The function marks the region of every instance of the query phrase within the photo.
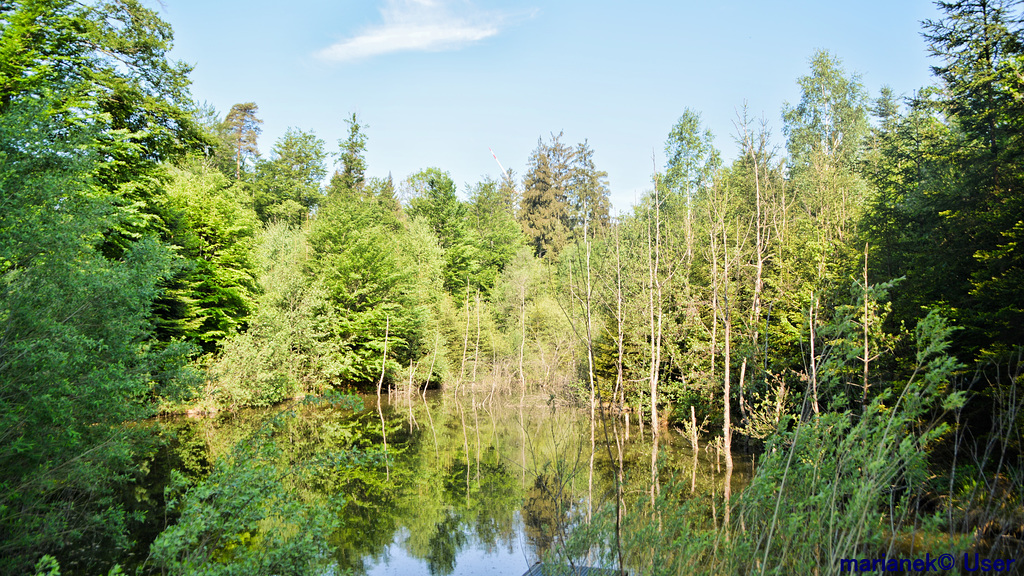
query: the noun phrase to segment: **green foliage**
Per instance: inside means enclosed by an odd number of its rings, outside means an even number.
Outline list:
[[[327,537],[339,526],[337,512],[343,501],[339,497],[311,500],[303,492],[302,487],[315,479],[319,472],[316,466],[290,465],[272,438],[272,432],[283,425],[281,418],[266,424],[251,437],[235,445],[229,456],[218,461],[210,475],[193,486],[177,473],[168,489],[168,509],[180,515],[177,522],[162,532],[151,547],[151,560],[161,569],[171,574],[320,574],[328,561]]]
[[[890,527],[902,528],[925,486],[929,447],[948,430],[948,426],[933,419],[933,414],[963,405],[963,393],[947,391],[947,383],[959,365],[946,352],[952,330],[939,314],[932,312],[920,325],[916,333],[917,351],[915,373],[898,394],[886,391],[875,397],[859,414],[838,411],[823,414],[809,422],[798,423],[790,430],[782,429],[770,446],[751,485],[745,490],[737,512],[746,526],[733,543],[754,566],[785,571],[800,565],[837,566],[839,559],[856,557],[863,549],[888,549],[896,535]],[[734,561],[740,566],[751,566],[738,556]]]
[[[312,133],[289,128],[276,143],[270,160],[257,162],[253,185],[254,207],[262,222],[281,221],[297,226],[306,220],[322,199],[321,184],[327,173],[324,143]]]
[[[229,338],[211,370],[206,396],[212,407],[267,406],[298,395],[321,393],[330,387],[374,384],[380,377],[385,336],[388,342],[387,375],[396,373],[411,360],[417,361],[417,380],[426,380],[432,362],[435,385],[448,371],[447,339],[441,329],[439,311],[448,304],[441,284],[443,255],[428,225],[418,218],[404,226],[389,208],[373,200],[348,196],[332,198],[320,211],[310,233],[281,223],[269,225],[256,239],[259,297],[247,330]]]
[[[95,132],[67,131],[43,106],[19,101],[0,114],[0,181],[3,185],[5,208],[0,218],[0,429],[0,558],[2,571],[26,570],[44,550],[67,558],[71,551],[96,544],[111,550],[127,547],[129,518],[116,492],[135,472],[132,449],[138,435],[122,423],[151,415],[156,398],[179,395],[175,385],[185,382],[181,368],[190,347],[178,342],[155,349],[151,344],[150,306],[159,291],[158,285],[176,269],[170,251],[149,237],[133,244],[118,261],[103,256],[98,247],[107,228],[122,215],[95,178],[98,162]],[[86,551],[82,563],[93,562]]]
[[[203,141],[199,148],[205,158],[222,173],[228,177],[234,177],[236,173],[235,151],[232,145],[229,128],[224,122],[216,108],[207,101],[200,104],[193,104],[192,116],[197,128],[203,134]]]
[[[571,192],[568,198],[569,206],[569,230],[580,231],[585,228],[591,236],[607,228],[610,223],[610,192],[607,182],[607,172],[597,170],[594,158],[594,151],[585,140],[574,149],[574,161],[569,188]]]
[[[320,368],[322,351],[318,337],[317,310],[323,309],[325,295],[321,284],[308,275],[309,251],[306,234],[283,223],[270,224],[256,238],[255,256],[258,266],[259,298],[247,330],[232,336],[225,341],[222,352],[211,368],[206,396],[217,406],[268,406],[301,393],[320,393],[322,389]]]
[[[646,574],[789,574],[817,566],[824,573],[837,573],[840,559],[892,554],[899,548],[899,555],[963,553],[962,544],[951,540],[932,539],[929,546],[907,552],[899,547],[902,540],[919,538],[937,527],[937,518],[918,514],[920,499],[928,488],[929,451],[950,429],[936,415],[963,406],[966,396],[947,387],[959,364],[947,353],[952,329],[940,315],[932,311],[916,332],[916,372],[901,390],[882,391],[863,410],[826,412],[802,421],[789,415],[781,420],[758,463],[756,474],[738,497],[734,492],[731,502],[691,498],[692,484],[665,483],[653,501],[649,495],[629,506],[622,520],[623,551],[628,565],[638,567]],[[616,508],[608,506],[581,538],[592,545],[598,537],[611,542]],[[724,506],[731,507],[731,520],[724,524]],[[606,561],[614,561],[614,549],[606,552]]]
[[[239,328],[244,327],[255,306],[256,296],[256,266],[252,256],[254,240],[258,222],[239,186],[234,185],[222,174],[205,163],[194,161],[179,168],[167,167],[168,181],[164,195],[160,198],[162,216],[166,224],[165,237],[184,261],[182,268],[168,283],[167,289],[157,302],[159,316],[158,333],[162,339],[182,338],[200,345],[207,351],[213,352],[223,340]]]
[[[710,184],[721,163],[719,152],[713,147],[713,134],[706,127],[702,133],[700,114],[687,108],[670,132],[665,144],[666,163],[665,184],[667,189],[688,196]]]
[[[854,167],[860,152],[860,147],[867,131],[866,108],[866,94],[858,76],[847,77],[839,59],[824,51],[818,51],[810,60],[811,73],[798,80],[802,95],[800,103],[794,108],[788,105],[784,106],[785,131],[794,168],[804,169],[825,158],[835,166],[850,169]]]
[[[339,141],[340,151],[339,161],[341,165],[341,170],[334,173],[327,194],[345,193],[358,195],[362,192],[365,182],[366,163],[364,157],[366,148],[367,138],[363,131],[367,127],[358,122],[357,116],[354,112],[350,117],[345,120],[349,127],[349,134],[347,140]]]
[[[255,162],[259,155],[259,150],[257,144],[258,137],[262,130],[260,125],[264,122],[257,117],[258,107],[254,102],[234,104],[222,123],[222,131],[226,134],[232,150],[235,162],[235,180],[241,179],[243,170],[248,171],[249,166]]]
[[[408,214],[413,218],[422,217],[430,226],[444,254],[444,287],[460,301],[465,298],[465,294],[471,285],[479,285],[475,281],[480,268],[475,237],[470,234],[466,221],[467,207],[457,199],[455,184],[447,173],[435,168],[428,168],[410,176],[407,183],[417,195],[409,201]]]
[[[372,202],[364,202],[353,196],[334,196],[321,211],[310,234],[310,245],[316,258],[314,270],[325,291],[324,306],[317,311],[321,341],[325,349],[323,373],[333,383],[371,383],[379,378],[386,339],[389,353],[401,365],[419,356],[425,309],[413,296],[416,278],[409,237],[395,215]]]
[[[1021,215],[1024,205],[1019,189],[1024,181],[1024,139],[1020,136],[1024,120],[1024,109],[1019,98],[1023,82],[1017,68],[1024,55],[1020,4],[1012,2],[977,0],[942,4],[943,20],[925,23],[931,50],[940,63],[932,69],[944,83],[937,104],[955,128],[956,137],[947,160],[955,174],[949,190],[940,190],[946,204],[939,214],[961,238],[955,263],[959,290],[967,292],[957,304],[956,316],[968,329],[962,338],[972,355],[986,348],[1009,349],[1024,345],[1024,291],[1018,290],[1021,273]]]
[[[72,137],[74,132],[87,128],[95,138],[91,145],[104,161],[95,167],[93,183],[111,194],[121,217],[110,223],[104,252],[118,258],[131,242],[148,234],[161,225],[152,202],[159,188],[159,161],[173,159],[202,142],[204,137],[193,122],[187,90],[189,67],[168,61],[165,54],[171,49],[171,30],[157,15],[134,0],[83,4],[62,0],[7,3],[0,14],[0,53],[4,54],[0,68],[0,115],[22,102],[44,103],[53,123],[56,137]]]
[[[524,191],[520,203],[519,219],[525,233],[537,256],[553,259],[568,241],[569,235],[568,223],[567,190],[571,173],[572,149],[561,142],[562,133],[557,136],[552,135],[551,144],[546,144],[539,138],[537,147],[531,155],[529,172],[524,176]]]
[[[514,190],[491,180],[484,180],[470,188],[467,215],[468,226],[475,236],[479,261],[479,273],[476,281],[485,294],[489,294],[498,276],[524,243],[522,231],[515,219]]]

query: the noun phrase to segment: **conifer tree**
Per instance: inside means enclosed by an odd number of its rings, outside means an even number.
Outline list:
[[[364,157],[366,148],[367,138],[363,131],[367,126],[359,123],[357,116],[354,112],[350,117],[345,120],[349,127],[349,133],[347,139],[339,141],[340,151],[339,160],[341,167],[332,177],[327,194],[345,191],[352,193],[360,193],[365,185],[365,179],[366,163]]]
[[[549,145],[540,140],[530,159],[530,167],[524,178],[524,190],[520,205],[519,219],[525,233],[537,256],[554,259],[568,240],[570,229],[569,208],[567,204],[567,193],[572,175],[573,150],[561,142],[562,134],[552,135]]]
[[[241,179],[242,169],[247,160],[251,161],[260,155],[257,145],[257,139],[262,130],[260,125],[264,122],[257,117],[258,107],[254,102],[234,104],[223,122],[226,132],[230,135],[233,149],[235,153],[235,174],[236,180]]]
[[[955,274],[941,280],[956,291],[957,319],[971,328],[959,341],[973,352],[999,342],[998,347],[1024,345],[1024,295],[1020,288],[1024,275],[1024,227],[1021,223],[1024,201],[1020,192],[1024,179],[1021,163],[1024,158],[1024,104],[1021,100],[1022,87],[1021,63],[1024,59],[1022,15],[1019,2],[996,0],[967,0],[939,3],[944,19],[924,23],[932,55],[940,60],[933,70],[943,82],[938,105],[956,130],[955,153],[948,158],[953,172],[952,186],[944,190],[938,212],[958,238],[949,255],[934,255],[944,264],[936,269],[946,270],[952,265]]]

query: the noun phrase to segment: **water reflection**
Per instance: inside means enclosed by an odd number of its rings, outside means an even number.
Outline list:
[[[598,433],[592,450],[589,411],[554,401],[551,397],[506,398],[484,390],[477,396],[465,389],[458,395],[393,394],[383,398],[378,412],[376,395],[365,398],[367,409],[357,412],[331,406],[302,405],[290,408],[294,413],[275,435],[289,463],[330,463],[301,489],[309,501],[343,495],[342,527],[331,536],[330,543],[339,572],[349,568],[356,575],[426,574],[441,576],[468,574],[521,575],[535,562],[552,554],[580,553],[566,549],[569,534],[584,521],[589,510],[615,504],[617,492],[633,502],[677,477],[693,488],[694,497],[723,492],[723,475],[714,467],[714,452],[692,450],[689,440],[674,432],[661,435],[656,450],[636,436],[627,440],[613,419],[606,434]],[[209,464],[271,413],[253,412],[228,418],[178,421],[178,453],[186,473],[198,475],[208,472]],[[731,481],[734,492],[750,478],[749,458],[738,456]],[[623,469],[621,493],[615,489],[620,463]]]

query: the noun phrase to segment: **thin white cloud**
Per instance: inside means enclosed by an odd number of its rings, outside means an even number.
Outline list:
[[[491,13],[483,13],[472,10],[468,5],[463,5],[465,14],[455,14],[445,0],[387,0],[381,11],[383,24],[371,27],[355,37],[338,42],[316,53],[320,59],[340,62],[366,58],[401,51],[435,51],[456,49],[498,34],[502,16]]]

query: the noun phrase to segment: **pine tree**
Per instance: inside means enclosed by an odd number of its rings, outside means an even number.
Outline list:
[[[242,169],[247,160],[253,160],[259,156],[259,151],[257,145],[257,139],[262,130],[260,126],[263,121],[257,117],[258,107],[254,102],[234,104],[224,121],[225,130],[230,134],[233,149],[235,153],[235,174],[236,180],[241,179]]]

